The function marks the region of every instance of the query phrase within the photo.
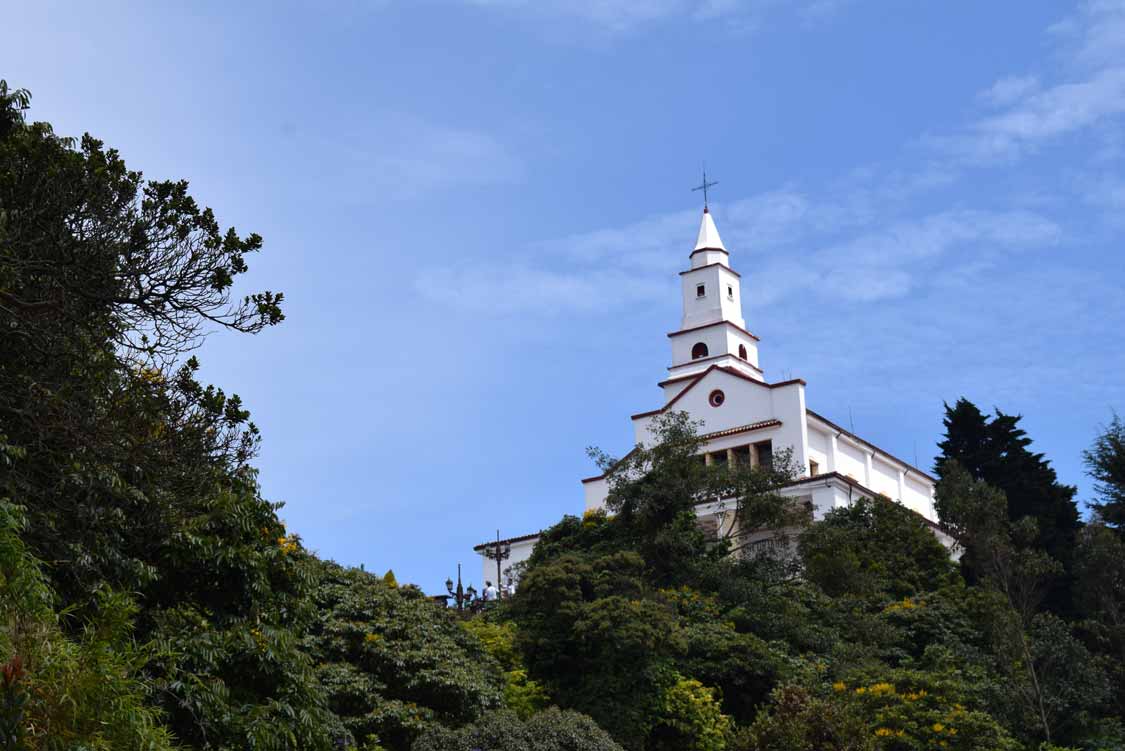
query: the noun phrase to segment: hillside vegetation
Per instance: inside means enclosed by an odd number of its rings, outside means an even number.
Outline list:
[[[1099,489],[1091,520],[1080,519],[1073,488],[1062,485],[1011,414],[986,415],[964,399],[947,408],[937,504],[944,524],[964,545],[962,560],[953,564],[923,519],[884,498],[864,499],[810,526],[809,510],[777,494],[793,473],[782,455],[769,470],[707,467],[697,461],[697,429],[680,413],[662,419],[659,442],[632,453],[612,477],[608,514],[567,517],[546,532],[523,572],[517,596],[462,618],[406,584],[316,558],[278,518],[279,504],[262,497],[253,463],[260,436],[240,398],[199,381],[195,353],[208,330],[253,334],[283,321],[283,295],[268,291],[233,297],[263,239],[226,228],[192,199],[185,182],[145,180],[112,149],[90,136],[68,140],[29,118],[30,95],[0,83],[0,749],[486,751],[718,751],[1125,748],[1125,426],[1114,417],[1084,455]],[[697,526],[693,504],[721,499],[735,525],[716,538]],[[736,531],[764,527],[788,529],[786,544],[763,549]]]

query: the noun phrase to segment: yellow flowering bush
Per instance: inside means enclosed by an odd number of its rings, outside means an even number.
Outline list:
[[[963,678],[952,672],[947,675],[928,672],[899,669],[877,679],[853,681],[854,689],[847,693],[835,687],[845,685],[840,681],[832,687],[838,695],[851,697],[867,720],[877,748],[883,751],[1011,751],[1020,748],[1004,728],[985,712],[965,708],[967,691]]]

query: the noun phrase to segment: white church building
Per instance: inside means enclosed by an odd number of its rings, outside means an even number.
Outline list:
[[[682,287],[682,317],[679,329],[669,333],[673,361],[661,383],[664,406],[631,416],[636,444],[650,445],[655,441],[649,429],[656,417],[671,410],[687,412],[692,420],[701,423],[702,453],[707,464],[768,463],[775,452],[789,449],[800,474],[781,493],[810,503],[816,519],[861,497],[885,496],[918,513],[948,547],[953,541],[938,530],[934,502],[936,478],[836,424],[806,406],[805,380],[797,379],[768,383],[759,364],[757,336],[747,330],[742,314],[741,277],[730,265],[730,254],[722,242],[711,213],[705,208],[688,270],[680,272]],[[504,571],[528,558],[538,539],[538,533],[499,541],[510,553],[501,565]],[[608,491],[608,473],[582,479],[586,511],[604,508]],[[496,581],[495,540],[473,548],[482,558],[483,580]],[[716,529],[724,526],[723,509],[714,503],[696,507],[701,523]],[[763,543],[768,542],[768,533],[761,534]]]

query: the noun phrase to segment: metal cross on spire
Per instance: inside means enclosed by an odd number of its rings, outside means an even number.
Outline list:
[[[717,181],[708,182],[705,168],[704,166],[703,173],[703,180],[702,185],[692,188],[692,192],[702,190],[704,199],[705,211],[708,207],[708,188],[717,185]]]

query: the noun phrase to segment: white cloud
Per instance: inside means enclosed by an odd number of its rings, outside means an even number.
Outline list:
[[[1061,240],[1062,229],[1050,220],[1032,212],[946,211],[873,229],[874,216],[859,234],[840,206],[828,201],[817,203],[794,191],[777,191],[715,207],[720,231],[733,255],[733,264],[752,282],[745,297],[747,308],[784,304],[812,296],[838,303],[857,303],[898,298],[935,282],[948,255],[970,248],[973,260],[995,263],[1008,252],[1050,246]],[[473,267],[429,270],[421,277],[417,288],[424,294],[439,288],[443,295],[433,301],[476,313],[506,314],[525,313],[546,315],[600,313],[632,305],[663,304],[676,297],[676,272],[685,268],[699,218],[697,211],[682,211],[648,218],[624,227],[578,234],[540,245],[532,255],[542,260],[543,267],[520,266],[483,271]]]
[[[731,12],[738,4],[734,2],[719,0],[467,0],[472,4],[485,7],[527,11],[552,16],[572,17],[607,29],[620,31],[645,23],[674,16],[690,16],[696,14],[715,14],[719,12]]]
[[[960,133],[929,140],[963,163],[1010,161],[1023,157],[1051,140],[1076,131],[1107,125],[1125,110],[1125,2],[1118,0],[1102,0],[1084,4],[1077,14],[1051,27],[1050,31],[1061,44],[1061,57],[1069,78],[1045,87],[1034,75],[1014,76],[1000,79],[979,96],[999,112],[976,121]]]
[[[1125,3],[1121,0],[1091,0],[1081,4],[1079,12],[1053,25],[1049,30],[1062,45],[1067,59],[1075,65],[1093,68],[1119,64],[1125,56]]]
[[[804,264],[806,270],[801,286],[810,294],[852,302],[865,302],[906,296],[919,286],[929,286],[946,265],[944,258],[957,250],[971,246],[975,257],[996,258],[1001,253],[1053,245],[1061,239],[1062,229],[1050,220],[1029,212],[995,212],[958,210],[938,213],[918,219],[901,221],[840,243],[829,245],[809,255]],[[775,303],[777,299],[766,298],[762,303]],[[767,267],[762,274],[768,277],[772,270]]]
[[[1050,138],[1093,125],[1107,117],[1125,112],[1125,67],[1101,70],[1089,80],[1058,85],[1023,99],[1008,111],[979,122],[972,128],[982,156],[1014,157]]]
[[[1034,76],[1013,76],[998,80],[987,90],[981,93],[980,98],[994,106],[1001,107],[1010,105],[1030,94],[1038,90],[1040,86],[1038,78]]]
[[[741,30],[756,27],[764,16],[772,12],[791,11],[806,20],[821,20],[832,15],[849,0],[713,0],[462,0],[468,3],[480,7],[524,12],[546,17],[571,18],[610,32],[625,32],[655,22],[682,19],[705,21],[722,18],[731,21],[731,28]]]

